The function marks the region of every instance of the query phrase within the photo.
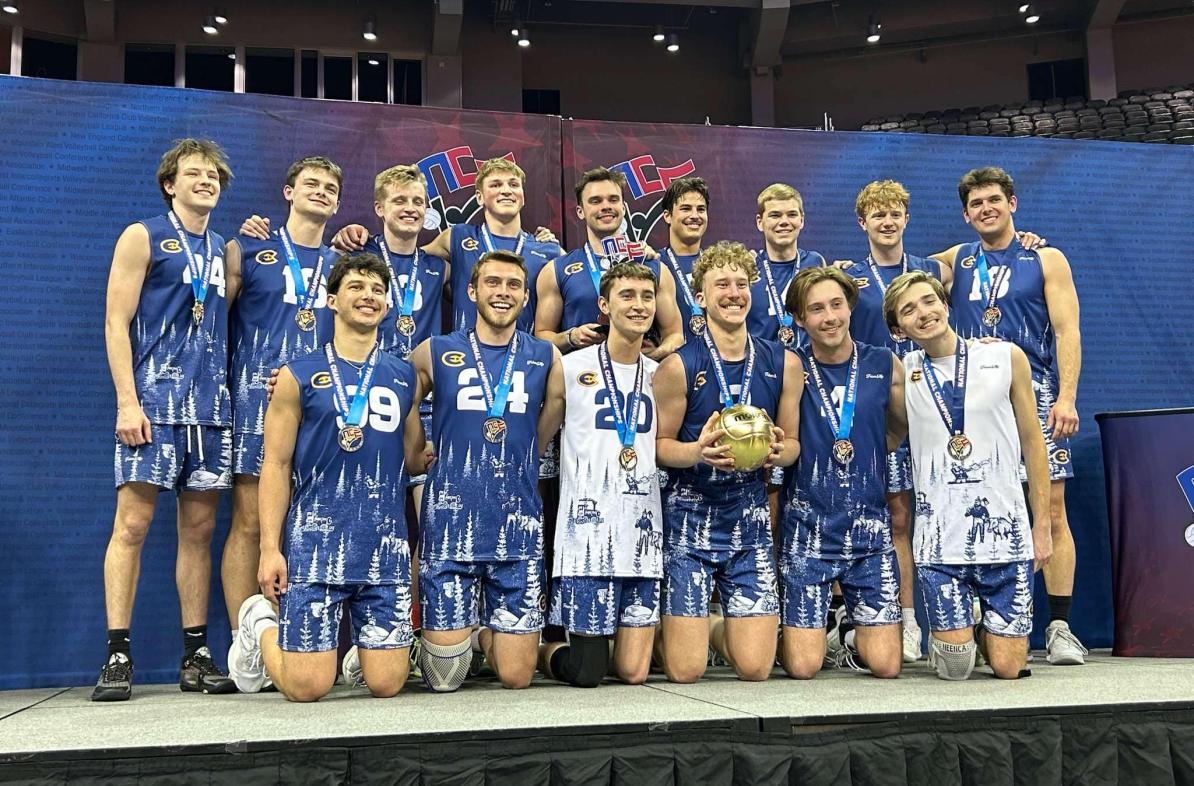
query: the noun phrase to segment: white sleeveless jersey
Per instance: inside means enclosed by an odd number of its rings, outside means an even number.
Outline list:
[[[662,517],[655,445],[657,424],[652,383],[659,363],[643,356],[643,388],[634,443],[637,463],[632,470],[623,469],[618,459],[622,450],[611,407],[622,406],[634,387],[637,366],[612,363],[619,393],[617,402],[612,402],[602,377],[596,344],[562,356],[566,393],[566,413],[562,431],[560,466],[560,497],[553,563],[553,576],[660,577],[662,573]]]
[[[964,460],[955,460],[947,453],[948,431],[940,415],[922,369],[924,350],[912,351],[903,359],[910,446],[916,492],[914,542],[915,561],[919,564],[990,564],[1032,559],[1033,552],[1028,512],[1019,476],[1021,449],[1011,398],[1012,343],[986,343],[970,342],[964,430],[974,449]],[[932,361],[938,382],[953,385],[956,358],[952,355]]]

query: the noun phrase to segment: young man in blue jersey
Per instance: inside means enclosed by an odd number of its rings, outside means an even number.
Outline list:
[[[343,173],[338,165],[323,156],[308,156],[293,162],[287,171],[281,195],[290,206],[286,223],[264,240],[243,236],[229,241],[227,259],[229,278],[238,283],[232,318],[231,390],[233,406],[233,495],[232,524],[222,557],[221,578],[230,621],[234,621],[243,601],[259,591],[256,582],[260,537],[258,490],[264,450],[264,429],[269,374],[291,360],[312,353],[331,338],[333,315],[326,305],[326,281],[337,255],[323,243],[326,224],[339,207]]]
[[[704,179],[697,177],[684,177],[673,181],[668,187],[661,202],[664,222],[668,225],[668,244],[661,254],[661,261],[672,274],[677,291],[676,297],[686,342],[696,339],[705,326],[704,312],[697,303],[691,284],[692,269],[701,251],[702,240],[708,228],[709,191]]]
[[[538,298],[535,326],[537,336],[552,343],[563,353],[601,342],[608,333],[608,319],[603,320],[597,305],[600,278],[614,260],[607,257],[601,242],[619,234],[625,215],[624,189],[626,181],[622,172],[598,167],[584,173],[573,189],[577,202],[576,217],[584,222],[586,242],[582,247],[557,259],[539,273],[536,286]],[[656,318],[660,333],[660,343],[647,356],[658,361],[675,351],[685,340],[676,298],[676,282],[670,270],[662,270],[658,258],[643,261],[659,278]]]
[[[543,509],[537,488],[540,448],[558,429],[562,420],[563,383],[558,350],[518,328],[519,317],[528,302],[527,269],[522,258],[506,250],[485,254],[473,268],[468,295],[477,308],[477,326],[426,340],[411,357],[422,389],[432,392],[436,401],[432,438],[436,460],[428,473],[421,518],[420,590],[423,632],[420,662],[424,683],[435,692],[455,691],[468,675],[473,651],[483,652],[505,688],[525,688],[533,676],[546,603],[543,570]]]
[[[568,630],[568,641],[544,644],[540,653],[540,667],[546,676],[580,687],[597,687],[605,677],[612,657],[615,675],[627,684],[642,684],[648,675],[655,631],[660,618],[659,587],[662,568],[662,515],[656,457],[656,407],[653,386],[658,363],[642,355],[642,342],[655,317],[656,276],[646,266],[619,262],[602,275],[600,309],[611,320],[608,340],[563,356],[565,415],[561,441],[561,500],[553,553],[551,622]]]
[[[170,212],[127,226],[116,243],[108,282],[105,327],[107,356],[116,393],[115,464],[117,503],[112,535],[104,559],[104,585],[108,632],[108,657],[91,698],[99,702],[130,699],[134,668],[130,652],[130,626],[143,546],[160,490],[176,490],[178,539],[176,577],[182,619],[184,653],[180,673],[181,690],[211,693],[235,692],[235,685],[213,664],[206,640],[211,561],[210,544],[220,492],[231,486],[231,414],[226,383],[228,302],[235,294],[234,284],[225,280],[224,240],[209,229],[210,216],[232,175],[223,152],[214,142],[183,138],[163,155],[157,173],[158,186]]]
[[[947,293],[939,280],[923,271],[913,271],[895,279],[884,296],[884,316],[892,332],[915,341],[919,348],[902,358],[910,454],[918,496],[915,513],[914,554],[930,627],[928,663],[943,680],[967,680],[981,652],[997,677],[1011,680],[1024,676],[1028,636],[1033,628],[1032,573],[1048,563],[1053,549],[1050,531],[1049,467],[1034,398],[1030,363],[1025,352],[1011,342],[962,339],[950,326]],[[1027,469],[1029,496],[1027,502],[1020,481],[1021,459]]]
[[[1015,231],[1013,217],[1018,205],[1012,177],[1000,168],[987,167],[969,171],[960,181],[958,191],[963,208],[963,219],[978,233],[979,241],[953,247],[934,257],[953,270],[951,297],[954,324],[962,337],[996,336],[1015,343],[1026,353],[1031,365],[1039,418],[1049,457],[1054,556],[1043,571],[1049,602],[1050,622],[1046,631],[1047,661],[1055,665],[1081,665],[1086,650],[1068,625],[1076,564],[1075,549],[1066,511],[1065,481],[1073,476],[1069,439],[1079,430],[1076,395],[1081,366],[1079,303],[1068,259],[1057,248],[1030,249]]]
[[[335,314],[333,336],[320,350],[290,361],[281,370],[266,418],[266,447],[260,482],[261,550],[258,579],[262,592],[245,600],[238,613],[238,632],[229,651],[230,670],[241,692],[257,692],[271,681],[290,701],[311,702],[328,694],[336,678],[337,634],[345,606],[351,615],[364,680],[375,697],[396,696],[407,679],[412,636],[409,555],[405,517],[405,471],[420,472],[425,468],[424,435],[417,409],[418,381],[411,366],[379,348],[378,326],[388,313],[389,270],[378,258],[367,254],[339,259],[326,283],[328,306]]]
[[[902,366],[887,346],[874,346],[852,339],[852,315],[860,299],[857,282],[833,266],[800,270],[788,290],[786,308],[809,338],[809,345],[797,350],[804,370],[805,388],[800,405],[800,456],[786,483],[779,560],[783,591],[782,663],[789,676],[808,680],[821,669],[826,653],[825,626],[830,606],[831,584],[840,584],[853,630],[837,629],[844,635],[834,653],[837,666],[868,669],[875,677],[897,677],[901,667],[900,565],[895,557],[885,485],[888,450],[902,443],[906,433]]]
[[[752,283],[752,306],[746,322],[751,335],[773,341],[777,340],[791,350],[804,342],[784,308],[787,290],[796,272],[806,268],[824,266],[826,261],[820,253],[799,248],[798,239],[805,225],[805,211],[802,195],[793,187],[782,182],[765,187],[756,198],[756,224],[764,239],[764,248],[755,255],[760,277]]]
[[[657,463],[669,471],[663,494],[665,535],[664,604],[662,623],[662,657],[669,681],[693,683],[705,672],[710,640],[743,680],[766,680],[774,666],[779,607],[775,575],[771,521],[764,478],[765,468],[791,465],[797,458],[798,401],[802,388],[799,360],[778,343],[750,336],[745,325],[751,302],[750,283],[758,273],[751,255],[741,244],[721,242],[705,250],[694,267],[693,283],[709,322],[700,342],[686,344],[662,362],[654,380],[658,414]],[[763,468],[740,472],[717,424],[721,410],[741,403],[766,411],[773,424],[771,449]],[[709,599],[716,585],[725,616],[710,627]]]

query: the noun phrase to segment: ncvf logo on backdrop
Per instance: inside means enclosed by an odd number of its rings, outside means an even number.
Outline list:
[[[652,154],[642,154],[608,168],[622,172],[626,176],[630,197],[623,234],[632,241],[644,241],[663,216],[662,197],[672,182],[695,173],[696,167],[692,159],[673,166],[658,165]],[[654,196],[653,201],[643,207],[638,204],[642,199]]]
[[[1176,476],[1176,480],[1192,512],[1194,512],[1194,466],[1190,466]],[[1194,547],[1194,523],[1190,523],[1184,530],[1184,537],[1186,542],[1189,546]]]
[[[422,172],[427,182],[428,207],[423,226],[431,231],[471,221],[481,209],[475,194],[478,163],[469,145],[463,145],[432,154],[418,161],[416,165]],[[468,198],[461,205],[453,205],[448,198],[460,191],[467,191]],[[513,151],[499,157],[515,162]]]

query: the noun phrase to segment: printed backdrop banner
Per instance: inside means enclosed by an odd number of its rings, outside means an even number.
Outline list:
[[[524,227],[550,226],[572,247],[579,237],[571,186],[580,170],[595,164],[620,165],[630,173],[634,233],[662,249],[667,239],[657,204],[668,181],[688,173],[705,176],[713,190],[709,239],[732,238],[760,247],[753,219],[755,196],[768,182],[789,181],[804,193],[808,223],[800,243],[836,259],[865,253],[865,239],[853,219],[853,195],[869,180],[888,176],[903,181],[914,195],[908,249],[924,254],[971,238],[954,191],[958,176],[970,167],[994,162],[1013,171],[1023,200],[1016,224],[1045,235],[1071,257],[1083,305],[1085,364],[1078,402],[1084,429],[1073,443],[1078,476],[1069,493],[1079,564],[1074,626],[1092,646],[1112,643],[1107,521],[1093,412],[1187,405],[1194,365],[1187,339],[1194,294],[1178,251],[1185,246],[1189,202],[1173,192],[1194,181],[1194,161],[1184,149],[1166,146],[864,134],[587,122],[524,115],[375,105],[0,76],[0,246],[6,258],[0,306],[0,544],[7,561],[0,585],[10,609],[0,645],[0,689],[90,683],[104,658],[103,558],[113,516],[112,466],[114,402],[103,342],[103,305],[112,245],[127,223],[165,211],[153,177],[159,157],[176,137],[216,138],[228,151],[236,178],[220,200],[212,228],[229,238],[251,213],[269,215],[275,227],[287,214],[281,192],[286,166],[303,155],[326,154],[345,169],[344,199],[332,228],[356,221],[377,228],[371,199],[373,174],[394,163],[420,163],[433,186],[432,207],[444,225],[477,218],[472,185],[477,160],[511,154],[528,173]],[[175,680],[181,644],[173,576],[175,542],[172,495],[163,495],[145,547],[132,639],[138,682]],[[212,577],[210,641],[221,663],[229,630],[217,576]],[[213,552],[217,558],[228,528],[227,501],[219,514]]]
[[[798,245],[821,253],[829,260],[866,258],[867,244],[853,208],[858,191],[871,180],[894,178],[911,192],[910,223],[904,241],[909,253],[925,256],[978,238],[963,220],[956,183],[967,170],[986,165],[1002,166],[1014,176],[1019,203],[1015,225],[1041,234],[1069,258],[1081,302],[1083,364],[1078,401],[1081,429],[1071,444],[1077,477],[1066,486],[1069,518],[1077,549],[1077,574],[1072,615],[1073,627],[1089,646],[1109,647],[1113,636],[1108,530],[1101,455],[1094,413],[1190,405],[1194,358],[1189,342],[1194,293],[1187,270],[1189,177],[1194,174],[1194,156],[1179,146],[1049,140],[807,131],[574,121],[564,128],[565,215],[575,215],[569,181],[594,166],[618,167],[628,176],[630,232],[658,249],[666,246],[668,233],[659,202],[672,179],[689,174],[703,177],[711,188],[707,245],[718,239],[738,240],[755,250],[764,248],[755,220],[757,195],[768,183],[787,182],[801,192],[807,219]],[[1042,646],[1048,610],[1042,582],[1037,580],[1034,646]],[[1177,532],[1174,542],[1189,569],[1194,570],[1194,553]],[[566,233],[569,248],[581,242],[583,228],[575,224]],[[1153,586],[1149,591],[1188,595],[1188,588]],[[1186,444],[1187,466],[1194,463],[1194,449]]]
[[[380,229],[372,204],[374,174],[396,163],[419,163],[431,184],[431,207],[446,224],[468,219],[477,211],[473,185],[478,161],[510,154],[528,172],[526,224],[559,226],[559,119],[540,116],[428,109],[182,90],[0,77],[0,169],[6,184],[0,191],[0,246],[8,260],[6,283],[0,287],[0,410],[5,414],[0,430],[0,530],[6,567],[0,582],[10,610],[0,644],[0,689],[92,682],[106,656],[102,566],[115,504],[113,488],[114,398],[105,355],[103,325],[105,292],[113,244],[127,223],[166,212],[155,181],[158,159],[177,137],[215,138],[227,151],[235,177],[214,214],[212,229],[230,239],[253,212],[271,217],[274,228],[286,220],[287,207],[281,193],[288,164],[307,155],[326,155],[344,169],[343,201],[331,227],[357,222]],[[137,681],[175,680],[182,638],[173,575],[175,542],[173,495],[163,494],[146,544],[132,632]],[[222,663],[229,631],[217,574],[212,576],[211,647]],[[212,549],[217,559],[228,529],[228,502],[223,504]]]

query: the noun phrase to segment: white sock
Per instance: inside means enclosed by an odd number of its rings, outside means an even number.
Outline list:
[[[471,632],[469,640],[472,651],[477,652],[483,652],[483,649],[479,641],[479,637],[482,627],[477,627]]]
[[[914,627],[918,627],[918,625],[915,614],[915,607],[902,607],[901,609],[903,621],[905,626]]]

